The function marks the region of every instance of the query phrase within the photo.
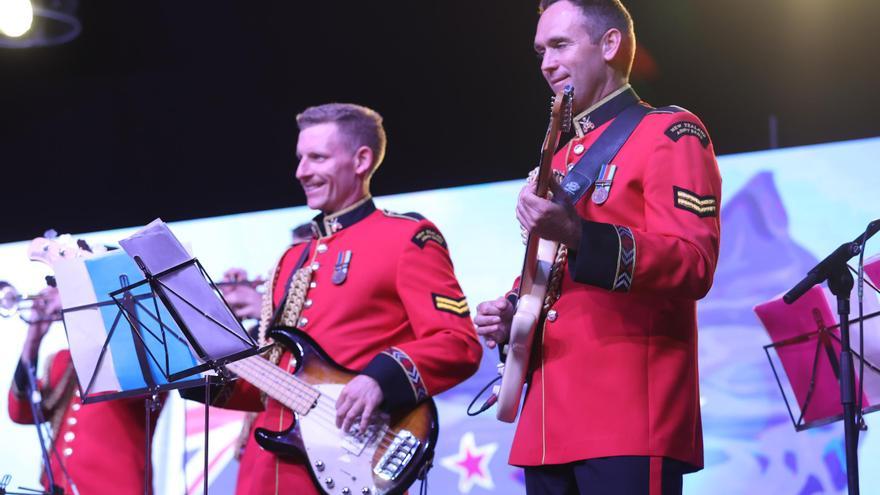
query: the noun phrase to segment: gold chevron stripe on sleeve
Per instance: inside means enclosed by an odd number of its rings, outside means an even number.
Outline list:
[[[451,313],[460,316],[469,315],[469,307],[465,297],[458,298],[454,298],[437,294],[432,294],[434,305],[437,310]]]

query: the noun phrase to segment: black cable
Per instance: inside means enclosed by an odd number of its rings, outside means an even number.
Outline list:
[[[865,366],[864,343],[864,309],[863,305],[864,285],[864,259],[867,240],[867,231],[863,235],[861,241],[858,269],[858,290],[857,294],[859,309],[859,359],[860,363],[859,368],[859,388],[856,424],[859,429],[864,430],[865,426],[863,413],[864,401],[864,374]]]
[[[471,410],[479,398],[493,385],[503,377],[499,375],[482,388],[469,404],[466,413],[471,417],[479,415],[489,408],[497,402],[497,396],[493,393],[476,412],[472,412]]]

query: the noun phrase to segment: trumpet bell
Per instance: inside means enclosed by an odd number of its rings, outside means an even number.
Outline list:
[[[14,286],[4,281],[0,281],[0,317],[7,318],[11,317],[18,313],[21,296]]]

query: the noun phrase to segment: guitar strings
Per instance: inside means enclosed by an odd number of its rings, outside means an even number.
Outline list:
[[[301,380],[273,365],[255,360],[249,364],[255,364],[254,368],[262,368],[267,371],[270,379],[274,385],[287,385],[285,379],[295,378],[299,385],[304,385],[318,395],[314,401],[305,401],[297,397],[293,397],[293,401],[297,402],[301,406],[310,405],[302,408],[306,410],[306,415],[313,414],[316,419],[316,424],[331,433],[337,434],[341,431],[336,425],[335,398],[325,393],[318,391]],[[400,436],[400,432],[392,430],[389,425],[383,424],[381,429],[375,435],[381,435],[380,441],[376,442],[377,447],[387,448]],[[290,392],[286,391],[285,387],[281,388],[285,391],[280,393],[285,399],[291,399]],[[329,404],[321,398],[333,400],[334,404]],[[281,402],[287,407],[295,411],[297,409]],[[313,402],[316,407],[310,407]],[[252,371],[260,371],[253,368]]]
[[[280,392],[276,394],[307,411],[303,415],[314,414],[318,425],[334,433],[340,432],[340,428],[336,427],[336,417],[335,398],[318,390],[302,380],[260,357],[255,356],[232,364],[231,368],[247,368],[251,371],[261,372],[267,376]],[[376,443],[377,447],[386,448],[392,444],[394,440],[400,438],[400,432],[391,430],[390,425],[384,424],[380,430],[375,435],[381,435],[381,439]],[[293,395],[286,385],[289,385],[288,381],[292,381],[296,384],[294,388],[298,387],[307,389],[310,393],[315,395],[314,399],[304,399],[301,392]],[[334,404],[329,404],[321,400],[322,397],[333,400]],[[298,408],[278,401],[295,412]],[[392,433],[390,439],[388,433]]]

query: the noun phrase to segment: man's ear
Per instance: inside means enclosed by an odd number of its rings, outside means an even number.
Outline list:
[[[355,152],[355,172],[360,176],[368,176],[373,166],[373,152],[371,148],[367,146],[360,146]]]
[[[604,60],[609,63],[613,61],[617,56],[620,50],[623,39],[622,33],[617,28],[610,28],[603,36],[600,42],[602,52]]]

